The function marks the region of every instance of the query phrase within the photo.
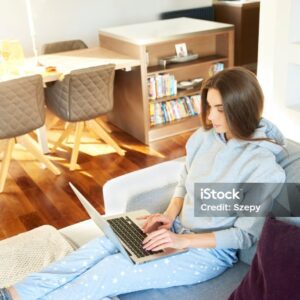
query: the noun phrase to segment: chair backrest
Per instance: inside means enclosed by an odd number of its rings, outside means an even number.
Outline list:
[[[35,75],[2,82],[0,82],[0,139],[6,139],[22,135],[27,133],[40,127],[44,124],[45,120],[44,98],[43,83],[41,75]]]
[[[70,40],[66,41],[61,41],[52,43],[48,43],[43,46],[42,54],[49,54],[61,52],[76,50],[88,48],[86,44],[81,40]]]
[[[286,183],[300,183],[300,144],[290,140],[286,139],[286,151],[281,152],[281,155],[277,156],[277,161],[285,171],[286,175]],[[247,249],[239,250],[238,253],[240,260],[248,264],[250,264],[255,253],[257,244],[254,244],[251,248]],[[290,206],[291,211],[288,211],[288,215],[291,216],[296,215],[294,216],[299,216],[299,211],[294,210],[299,209],[299,205]],[[278,208],[277,212],[277,216],[279,214],[281,215],[287,213],[284,211],[280,211]],[[274,201],[275,205],[277,203],[281,196],[279,195]],[[289,216],[285,219],[289,220]],[[284,218],[280,218],[278,219],[284,220]]]
[[[47,106],[65,121],[73,122],[90,120],[111,111],[113,107],[113,90],[115,70],[115,65],[111,64],[94,67],[72,71],[68,76],[67,74],[62,82],[58,81],[47,88],[46,93],[47,97],[46,98]]]

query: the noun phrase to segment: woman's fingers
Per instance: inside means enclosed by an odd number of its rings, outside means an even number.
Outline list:
[[[169,230],[165,229],[160,229],[150,233],[144,240],[143,243],[143,248],[147,250],[155,251],[167,248],[171,248],[180,249],[187,248],[189,243],[188,237],[185,236],[187,235],[179,235],[174,233]]]
[[[157,251],[162,250],[166,248],[172,248],[172,246],[173,246],[171,242],[167,242],[167,243],[162,244],[150,250],[153,251]]]
[[[139,220],[140,219],[145,219],[152,218],[152,217],[160,215],[161,214],[147,214],[149,215],[145,215],[137,217],[135,218]]]
[[[171,223],[170,219],[163,215],[159,214],[152,214],[150,215],[146,215],[138,217],[137,219],[141,220],[145,220],[144,224],[141,227],[142,231],[146,233],[150,232],[154,230],[161,229],[168,229],[171,227]]]
[[[151,228],[156,222],[155,220],[151,219],[150,219],[142,226],[142,230],[143,228],[144,232],[147,232],[149,228]]]
[[[158,239],[158,240],[151,241],[146,244],[143,248],[147,250],[151,250],[157,247],[158,246],[159,246],[166,243],[170,243],[171,241],[169,237],[167,236],[168,237],[163,237]]]
[[[151,228],[157,221],[158,216],[154,215],[150,217],[149,217],[145,223],[142,227],[142,228],[144,231],[144,232],[149,230],[149,228]]]
[[[164,216],[162,215],[154,215],[154,216],[150,218],[145,222],[144,226],[142,226],[142,229],[145,231],[150,230],[148,229],[152,227],[151,226],[155,225],[155,223],[163,223],[162,227],[157,227],[160,228],[164,228],[169,229],[171,227],[170,224],[170,220]]]
[[[144,215],[142,216],[136,217],[137,220],[140,220],[147,219],[153,215]]]
[[[169,229],[171,226],[169,224],[166,224],[159,226],[158,229]]]
[[[145,222],[141,225],[140,225],[142,230],[145,231],[145,227],[147,230],[149,226],[148,225],[151,219],[157,215],[158,214],[151,214],[149,215],[145,215],[137,217],[136,216],[136,220],[145,220]]]
[[[149,234],[148,235],[145,239],[144,238],[143,244],[145,244],[152,239],[157,236],[162,234],[166,232],[169,232],[165,229],[161,229],[154,231]]]
[[[157,216],[156,216],[152,219],[154,219],[158,222],[163,222],[164,223],[169,221],[165,216],[159,215]]]

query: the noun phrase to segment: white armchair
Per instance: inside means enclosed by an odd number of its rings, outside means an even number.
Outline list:
[[[171,198],[181,170],[184,162],[184,158],[165,162],[118,177],[108,181],[103,187],[103,191],[106,214],[110,215],[140,209],[145,209],[152,213],[163,211],[167,206]]]

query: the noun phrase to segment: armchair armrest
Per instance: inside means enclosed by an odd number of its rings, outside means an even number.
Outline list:
[[[108,215],[121,213],[141,209],[147,209],[150,213],[161,212],[167,207],[172,196],[179,177],[179,175],[184,163],[184,158],[179,159],[161,163],[147,168],[136,171],[117,177],[106,182],[103,188],[105,211]]]

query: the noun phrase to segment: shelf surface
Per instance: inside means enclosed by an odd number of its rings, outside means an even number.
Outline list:
[[[194,118],[198,117],[199,119],[199,115],[196,115],[192,116],[187,116],[180,119],[178,119],[164,123],[150,126],[150,130],[162,128],[165,128],[173,126],[175,124],[181,123],[186,121],[187,119]]]
[[[147,45],[180,38],[187,37],[208,32],[226,30],[232,29],[234,28],[232,24],[228,24],[203,20],[182,17],[173,19],[161,20],[151,22],[106,28],[100,30],[99,33],[103,35],[139,45]]]
[[[211,64],[220,62],[224,62],[228,61],[228,58],[223,56],[217,55],[213,55],[209,56],[201,57],[195,60],[183,63],[175,63],[167,65],[165,69],[163,66],[157,65],[159,66],[154,66],[148,67],[148,73],[147,71],[148,76],[150,75],[154,75],[158,73],[168,73],[173,70],[173,71],[185,67],[193,66],[199,64],[206,64],[211,63]]]
[[[172,96],[168,96],[156,99],[149,99],[149,104],[150,102],[157,103],[164,102],[172,100],[176,100],[185,96],[191,96],[193,95],[200,94],[201,89],[201,85],[200,85],[196,88],[184,90],[179,90],[177,94]]]
[[[190,116],[177,120],[172,121],[167,123],[155,125],[150,127],[149,132],[149,141],[152,141],[157,140],[171,136],[199,128],[201,125],[200,117],[201,116],[198,115],[194,116]]]

